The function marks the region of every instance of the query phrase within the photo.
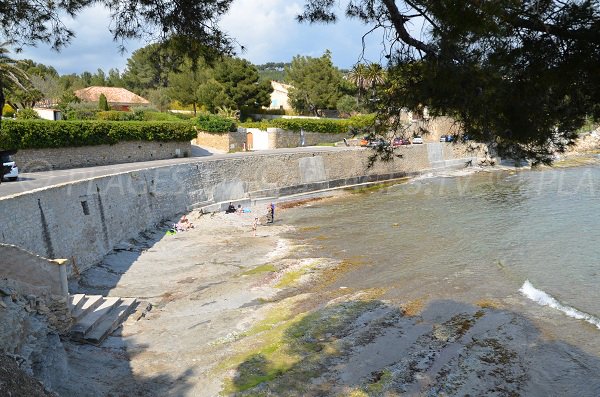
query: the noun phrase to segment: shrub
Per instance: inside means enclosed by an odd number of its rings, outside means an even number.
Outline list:
[[[133,112],[121,111],[105,111],[96,113],[96,119],[108,121],[180,121],[181,119],[172,114],[155,111],[147,111],[137,107]]]
[[[99,111],[96,104],[91,102],[83,102],[79,103],[70,103],[68,107],[67,111],[65,115],[67,120],[92,120],[96,119],[96,115]]]
[[[258,122],[251,121],[247,121],[239,125],[242,127],[247,128],[257,128],[264,131],[265,130],[270,127],[274,126],[266,120],[262,120],[264,121],[256,121]]]
[[[376,116],[375,114],[366,114],[364,115],[357,115],[353,116],[348,119],[349,126],[352,128],[368,128],[373,126],[375,122]]]
[[[240,116],[240,111],[226,106],[222,106],[224,107],[218,107],[216,108],[217,112],[217,115],[221,117],[230,119],[234,121],[239,120]]]
[[[194,118],[195,117],[193,113],[181,113],[171,112],[173,113],[168,113],[170,114],[178,119],[183,120],[190,120]]]
[[[112,110],[110,111],[100,111],[95,114],[97,120],[112,121],[130,121],[135,120],[135,116],[133,112],[120,111],[116,111]]]
[[[81,121],[56,121],[34,120],[25,120],[21,121],[7,121],[2,123],[0,133],[0,147],[10,149],[51,148],[83,146],[106,144],[113,144],[124,141],[188,141],[196,137],[196,132],[190,123],[174,122],[133,122]]]
[[[10,118],[14,117],[16,112],[15,111],[10,105],[7,104],[6,103],[2,109],[2,117]]]
[[[110,110],[106,96],[102,93],[101,93],[99,97],[99,102],[98,107],[100,111],[106,111]]]
[[[139,111],[148,112],[159,112],[159,109],[152,105],[142,105],[140,106],[135,106],[130,108],[131,111],[135,113],[135,112]]]
[[[352,130],[368,128],[372,126],[375,119],[375,115],[360,115],[345,119],[315,119],[303,118],[285,119],[281,118],[275,119],[269,121],[251,122],[242,123],[241,126],[248,128],[259,128],[265,131],[267,127],[274,127],[298,132],[302,129],[307,132],[327,133],[338,134],[345,134]]]
[[[143,113],[143,120],[148,121],[181,121],[182,119],[173,114],[154,111],[148,111]]]
[[[210,114],[206,114],[197,116],[196,123],[201,130],[212,133],[222,133],[234,131],[236,130],[236,124],[230,119]]]
[[[17,112],[16,117],[18,119],[27,120],[40,119],[39,115],[34,109],[30,108],[23,108],[25,109],[21,109]]]

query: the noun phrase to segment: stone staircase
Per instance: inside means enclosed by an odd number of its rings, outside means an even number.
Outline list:
[[[73,320],[73,324],[70,330],[70,336],[73,340],[98,345],[126,319],[128,315],[134,311],[137,305],[137,299],[131,298],[105,297],[98,295],[73,294],[69,296],[69,303]]]

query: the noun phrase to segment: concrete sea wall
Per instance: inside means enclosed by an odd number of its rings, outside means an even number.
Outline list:
[[[46,258],[70,258],[70,272],[76,266],[81,270],[88,268],[113,249],[117,243],[135,237],[142,231],[193,208],[213,206],[235,200],[251,200],[268,199],[368,182],[383,181],[425,171],[434,167],[461,166],[470,158],[483,157],[483,150],[468,151],[468,156],[456,157],[460,150],[446,149],[446,144],[436,144],[435,151],[425,144],[399,148],[393,160],[388,162],[377,161],[372,168],[367,168],[368,160],[373,151],[357,148],[334,151],[321,151],[242,156],[165,166],[101,177],[51,187],[0,199],[0,243],[11,244]],[[435,152],[435,165],[429,158]]]
[[[114,145],[102,145],[78,147],[38,149],[27,149],[18,151],[14,158],[21,172],[43,171],[57,169],[65,169],[133,162],[167,159],[191,155],[191,144],[187,142],[160,142],[132,141],[118,143]]]

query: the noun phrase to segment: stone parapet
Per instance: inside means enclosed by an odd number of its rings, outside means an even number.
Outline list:
[[[120,242],[135,237],[141,232],[190,209],[207,206],[222,202],[264,196],[264,192],[276,191],[280,197],[286,194],[286,189],[292,194],[325,188],[342,187],[349,184],[383,180],[427,171],[433,168],[428,145],[413,145],[397,149],[391,162],[376,161],[372,167],[368,167],[371,150],[362,148],[348,148],[337,150],[320,150],[240,156],[216,159],[200,159],[194,162],[159,167],[88,179],[0,199],[0,243],[12,244],[44,257],[70,259],[69,271],[84,270],[100,260]],[[435,152],[444,156],[443,160],[452,160],[445,166],[460,164],[460,151],[448,143]]]
[[[66,169],[134,162],[167,159],[179,157],[188,157],[191,153],[191,142],[163,142],[132,141],[128,142],[122,142],[112,145],[103,145],[76,147],[20,150],[13,156],[21,172],[44,171],[58,169]]]

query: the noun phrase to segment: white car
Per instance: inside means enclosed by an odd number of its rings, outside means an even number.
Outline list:
[[[413,144],[423,144],[423,140],[422,137],[418,136],[417,136],[413,138],[412,141]]]
[[[8,180],[15,181],[18,179],[18,172],[19,172],[18,168],[16,164],[10,155],[7,155],[3,154],[1,155],[0,156],[0,160],[3,167],[9,167],[10,171],[10,172],[5,175],[4,174],[4,179]]]

